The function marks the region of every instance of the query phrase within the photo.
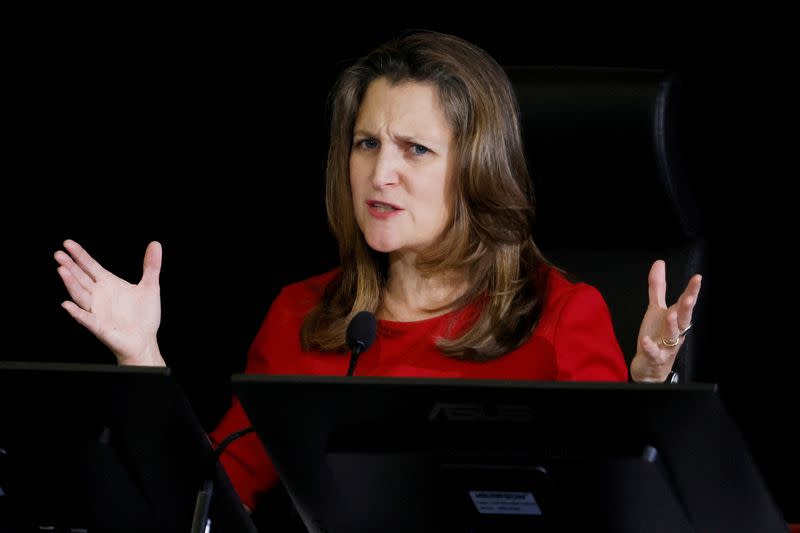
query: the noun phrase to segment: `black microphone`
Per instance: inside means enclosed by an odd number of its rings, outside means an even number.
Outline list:
[[[360,311],[351,320],[347,328],[346,335],[346,342],[351,351],[351,357],[347,375],[352,376],[356,366],[360,354],[368,349],[375,340],[377,328],[377,322],[375,317],[370,311]]]

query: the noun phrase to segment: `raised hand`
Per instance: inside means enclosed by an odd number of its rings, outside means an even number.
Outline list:
[[[157,341],[157,331],[160,323],[161,309],[159,279],[162,257],[161,245],[155,241],[150,243],[145,252],[143,274],[138,284],[131,284],[106,270],[97,262],[76,242],[67,239],[63,244],[66,251],[58,250],[54,256],[59,265],[57,270],[72,300],[63,301],[62,305],[74,319],[85,327],[113,351],[120,365],[165,366]]]
[[[698,273],[692,277],[677,302],[667,308],[665,299],[666,295],[665,262],[659,259],[652,266],[648,277],[649,303],[640,327],[637,343],[637,351],[630,365],[631,376],[634,381],[649,382],[663,382],[669,374],[685,336],[692,324],[692,313],[698,297],[701,285],[701,277]]]

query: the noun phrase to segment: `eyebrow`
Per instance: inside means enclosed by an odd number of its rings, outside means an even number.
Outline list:
[[[413,144],[420,144],[422,145],[440,148],[443,144],[432,139],[427,139],[415,136],[405,135],[399,135],[394,137],[400,141]],[[369,137],[373,138],[378,136],[373,133],[362,129],[353,131],[353,137]]]

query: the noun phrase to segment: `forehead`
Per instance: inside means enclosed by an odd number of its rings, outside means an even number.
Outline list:
[[[368,86],[360,105],[355,123],[356,129],[377,130],[387,128],[399,129],[402,134],[434,134],[450,137],[451,127],[441,106],[437,87],[431,83],[412,82],[408,81],[392,84],[385,78],[377,78]]]

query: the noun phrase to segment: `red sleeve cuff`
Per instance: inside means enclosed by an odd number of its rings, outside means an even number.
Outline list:
[[[278,477],[272,463],[259,439],[255,433],[250,433],[232,442],[225,450],[221,456],[220,461],[232,483],[241,501],[251,509],[255,509],[258,496],[270,490],[278,482]],[[210,435],[211,440],[215,447],[228,435],[246,428],[251,425],[238,399],[234,398],[232,406],[215,429]]]

